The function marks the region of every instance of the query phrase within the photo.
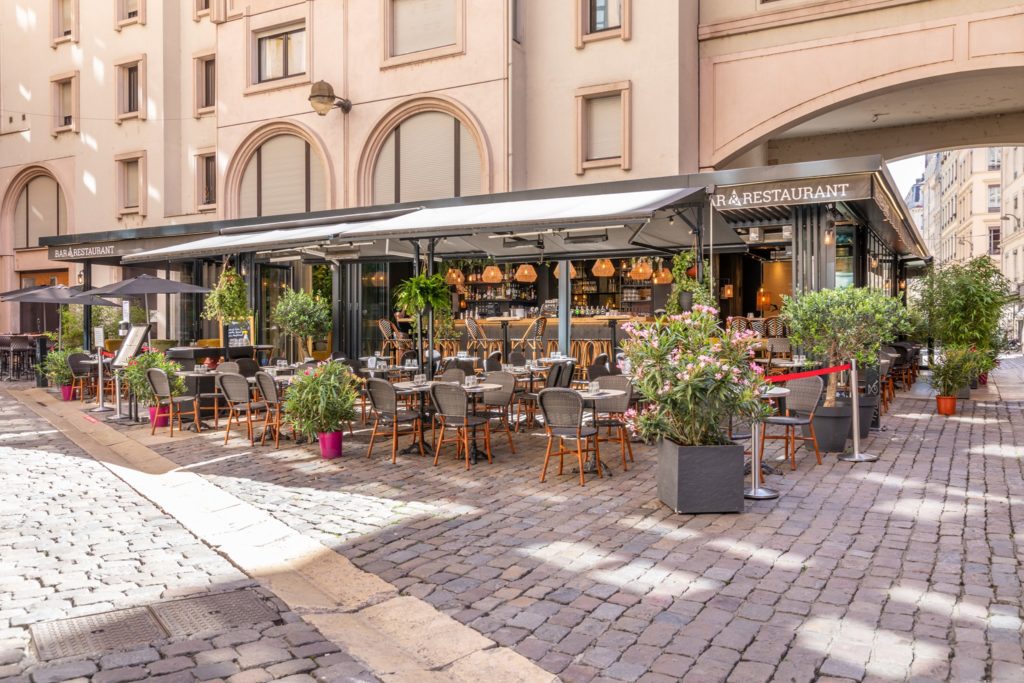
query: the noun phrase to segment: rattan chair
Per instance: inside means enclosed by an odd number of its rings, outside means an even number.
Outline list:
[[[367,421],[367,414],[369,406],[368,399],[368,393],[366,387],[366,379],[360,374],[361,362],[357,359],[348,359],[344,361],[349,367],[351,371],[359,383],[359,390],[358,401],[360,408],[360,424],[365,424]]]
[[[765,326],[765,335],[770,338],[786,337],[786,332],[785,325],[781,317],[775,316],[766,319],[764,324]]]
[[[279,448],[279,443],[283,414],[283,402],[279,394],[274,378],[266,372],[260,371],[255,374],[256,385],[266,406],[261,438],[261,446],[265,445],[267,434],[272,431],[273,435],[275,448]]]
[[[530,356],[535,358],[543,352],[543,338],[547,322],[547,318],[543,317],[537,317],[532,320],[520,339],[512,341],[512,349],[516,349],[520,350],[525,354],[528,350]]]
[[[469,340],[467,343],[467,349],[471,351],[476,350],[481,356],[496,350],[500,350],[503,343],[502,340],[489,337],[476,319],[468,316],[465,321],[467,332],[469,336]]]
[[[82,402],[85,402],[87,393],[92,395],[94,391],[96,382],[96,374],[94,371],[95,366],[86,363],[90,358],[88,354],[84,353],[73,353],[68,355],[67,360],[72,376],[72,398],[77,391]]]
[[[785,386],[791,390],[786,397],[786,415],[768,417],[764,421],[764,430],[760,446],[760,454],[763,459],[765,440],[784,440],[784,454],[790,461],[792,471],[796,469],[796,441],[812,441],[818,465],[823,463],[821,457],[814,429],[813,418],[823,390],[822,377],[816,376],[789,381]],[[784,427],[784,435],[768,435],[767,431],[768,425],[779,425]],[[808,426],[810,436],[797,436],[797,428]]]
[[[254,420],[266,407],[265,403],[251,400],[249,381],[238,373],[222,373],[217,375],[216,381],[218,388],[223,396],[228,410],[228,414],[225,432],[224,444],[227,444],[233,422],[240,427],[244,416],[248,437],[251,445],[255,445],[254,428]]]
[[[374,444],[377,437],[390,431],[392,439],[392,462],[397,463],[398,437],[404,434],[411,434],[419,447],[421,457],[426,454],[423,449],[423,427],[420,415],[413,411],[398,408],[398,394],[393,385],[386,381],[378,378],[369,378],[367,382],[366,391],[374,417],[374,422],[367,453],[367,458],[371,457]],[[410,425],[410,432],[399,432],[399,425]]]
[[[514,366],[518,367],[522,367],[526,365],[526,355],[522,351],[516,350],[512,350],[509,354],[509,363]]]
[[[531,391],[525,391],[518,396],[517,411],[517,432],[521,425],[533,426],[537,409],[539,392],[534,392],[531,387]],[[562,364],[555,364],[550,369],[545,379],[543,389],[559,387],[562,370]],[[525,411],[525,422],[522,418]]]
[[[239,364],[235,361],[225,361],[217,365],[217,373],[236,374],[241,374]]]
[[[726,326],[726,330],[730,335],[744,332],[750,329],[749,322],[745,317],[731,317],[727,319]]]
[[[788,359],[792,357],[792,350],[790,342],[787,338],[767,338],[764,343],[767,354],[766,374],[771,375],[784,374],[788,369],[773,366],[774,361],[782,359]]]
[[[625,413],[629,408],[632,397],[633,386],[630,378],[620,375],[606,375],[596,380],[601,390],[622,390],[624,395],[597,399],[593,400],[594,408],[594,415],[593,424],[599,431],[597,438],[598,442],[614,442],[620,445],[622,457],[623,471],[628,470],[627,457],[631,463],[634,459],[625,419]],[[600,428],[606,428],[607,436],[603,438],[600,435]]]
[[[491,372],[500,371],[502,366],[502,352],[498,351],[492,351],[487,357],[484,362],[484,372]]]
[[[610,367],[608,354],[601,352],[594,360],[593,364],[587,368],[587,377],[589,381],[594,381],[602,377],[612,375]]]
[[[238,368],[238,373],[247,378],[254,377],[261,369],[258,363],[254,359],[243,357],[237,359],[234,361]]]
[[[201,431],[198,397],[194,395],[173,396],[168,375],[160,368],[148,368],[146,372],[146,378],[156,402],[156,416],[162,416],[162,408],[167,407],[168,417],[169,434],[173,437],[174,421],[178,420],[179,431],[183,431],[182,415],[192,415],[197,433]],[[155,434],[157,420],[154,418],[151,428],[151,435]],[[192,404],[192,411],[184,410],[183,406]]]
[[[441,382],[446,382],[457,383],[461,385],[465,383],[466,374],[464,370],[458,367],[447,367],[436,379]]]
[[[544,463],[540,477],[541,482],[545,481],[549,461],[554,455],[559,458],[558,475],[564,474],[564,454],[577,455],[580,482],[581,487],[585,484],[585,465],[584,454],[594,451],[596,469],[599,477],[603,477],[600,455],[597,427],[583,425],[583,400],[577,392],[562,388],[543,389],[538,396],[538,403],[545,422],[545,429],[548,437]],[[567,450],[565,440],[575,441],[575,451]],[[552,451],[557,439],[558,451]]]
[[[516,378],[512,374],[501,371],[487,373],[486,382],[502,385],[500,389],[491,390],[483,392],[481,404],[486,410],[477,414],[490,420],[498,419],[505,428],[511,452],[515,454],[515,447],[511,435],[510,417],[511,413],[511,406],[516,393]]]
[[[490,422],[488,418],[469,414],[468,395],[463,387],[449,384],[438,383],[431,386],[430,391],[431,399],[437,411],[438,431],[435,447],[434,465],[437,465],[442,448],[445,443],[457,443],[456,458],[464,453],[466,469],[470,469],[471,463],[470,435],[472,431],[474,442],[477,428],[484,427],[485,452],[490,463],[492,461],[490,431]],[[445,439],[448,430],[455,430],[455,439]]]

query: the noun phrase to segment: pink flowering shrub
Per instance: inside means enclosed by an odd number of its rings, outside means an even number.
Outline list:
[[[717,310],[711,306],[694,305],[692,312],[663,317],[653,322],[629,323],[623,326],[629,337],[623,344],[637,391],[648,403],[640,412],[630,410],[626,415],[629,428],[647,442],[667,438],[685,446],[729,444],[726,431],[730,415],[741,420],[766,416],[770,407],[757,396],[768,387],[761,370],[751,359],[758,336],[752,331],[733,334],[726,333],[719,324]]]

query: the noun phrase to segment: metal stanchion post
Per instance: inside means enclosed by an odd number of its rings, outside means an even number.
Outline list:
[[[851,359],[851,375],[850,380],[852,412],[853,452],[840,454],[837,459],[846,462],[873,462],[878,460],[878,455],[866,454],[860,452],[860,428],[859,395],[857,368],[856,359]]]
[[[113,409],[104,405],[104,366],[102,352],[102,347],[97,347],[97,365],[98,389],[97,393],[98,397],[98,405],[89,412],[96,412],[94,413],[109,412]]]
[[[763,435],[763,422],[756,420],[751,423],[752,434],[751,439],[752,448],[751,459],[751,487],[743,492],[746,499],[763,500],[778,498],[780,492],[763,486],[763,479],[760,452],[760,448]]]

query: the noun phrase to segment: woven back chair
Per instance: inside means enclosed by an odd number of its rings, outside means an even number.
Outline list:
[[[283,404],[274,378],[269,374],[263,371],[258,371],[254,376],[256,384],[266,408],[261,438],[261,446],[265,444],[268,433],[273,433],[275,448],[279,447],[280,432],[283,414]]]
[[[454,382],[460,384],[464,384],[466,376],[466,374],[464,370],[458,367],[447,367],[438,379],[439,382]]]
[[[727,319],[726,329],[730,334],[741,333],[749,329],[749,322],[746,318],[740,317],[732,317]]]
[[[238,373],[246,377],[254,377],[260,370],[259,364],[251,358],[246,358],[238,358],[235,362],[238,368]]]
[[[475,349],[484,354],[500,348],[502,344],[502,340],[489,337],[477,319],[468,316],[465,321],[470,340],[467,344],[467,349]]]
[[[770,338],[781,337],[786,336],[785,324],[781,318],[777,316],[765,319],[765,335]]]
[[[501,371],[502,361],[502,352],[498,351],[492,351],[487,357],[484,362],[484,372],[490,372]]]
[[[564,472],[564,455],[568,454],[577,456],[581,487],[585,484],[584,473],[584,453],[594,452],[597,471],[599,477],[603,476],[596,427],[583,425],[583,400],[577,392],[563,388],[543,389],[538,396],[538,403],[544,419],[548,441],[540,481],[544,481],[550,459],[556,455],[559,459],[558,475]],[[569,451],[566,447],[566,440],[575,441],[575,449]],[[559,450],[554,451],[556,443]]]
[[[411,434],[419,447],[420,455],[424,455],[421,418],[418,413],[398,409],[398,395],[393,385],[384,379],[371,378],[367,380],[366,391],[374,417],[374,422],[367,453],[367,458],[371,457],[376,439],[389,432],[392,439],[391,455],[393,464],[397,462],[398,439],[400,435]],[[399,432],[400,425],[410,425],[410,430],[406,432]]]
[[[155,398],[157,416],[168,415],[169,436],[173,436],[175,419],[178,423],[179,430],[183,430],[183,415],[192,415],[197,433],[201,430],[198,396],[173,396],[170,381],[166,373],[160,368],[148,368],[146,372],[146,379]],[[158,420],[154,419],[151,426],[151,435],[154,434]],[[191,410],[185,410],[184,406],[191,404]]]
[[[515,376],[510,373],[502,371],[488,373],[486,380],[488,383],[499,384],[501,388],[484,392],[482,396],[482,403],[484,407],[490,409],[484,414],[490,419],[498,419],[505,428],[511,452],[515,454],[515,448],[511,436],[510,417],[512,403],[515,397],[517,382]]]
[[[367,380],[367,392],[371,408],[379,417],[389,420],[395,416],[398,410],[397,393],[393,385],[385,380],[377,378],[371,378]]]
[[[239,364],[235,361],[227,361],[220,363],[217,367],[217,371],[221,373],[236,374],[241,374]]]
[[[436,383],[430,389],[431,399],[437,411],[436,417],[439,421],[439,433],[436,441],[434,464],[437,464],[442,447],[446,443],[453,443],[457,444],[456,457],[464,452],[467,471],[471,466],[470,431],[475,436],[477,427],[484,427],[485,448],[489,463],[492,459],[491,454],[489,420],[485,417],[469,414],[468,395],[463,387],[455,385]],[[448,430],[456,430],[454,439],[445,438]]]
[[[84,402],[87,394],[93,393],[95,379],[94,372],[95,366],[86,363],[89,359],[88,354],[82,353],[74,353],[68,355],[67,362],[72,375],[72,396],[77,391],[82,402]]]
[[[532,319],[521,338],[513,341],[512,347],[517,348],[525,352],[529,351],[531,357],[536,357],[543,350],[543,336],[546,329],[547,320],[544,316]]]
[[[251,446],[255,444],[253,424],[254,415],[265,408],[265,403],[252,401],[250,391],[250,385],[245,377],[237,373],[221,373],[216,376],[216,383],[220,393],[224,396],[228,409],[228,417],[226,426],[224,443],[226,444],[230,436],[230,431],[233,423],[241,428],[243,416]]]
[[[576,361],[568,361],[568,362],[557,364],[561,367],[558,386],[565,388],[571,388],[576,366]]]
[[[509,363],[514,366],[521,367],[526,365],[526,355],[521,351],[516,350],[512,350],[509,354]]]
[[[764,421],[764,431],[760,446],[762,457],[766,440],[784,440],[784,454],[790,461],[792,470],[796,470],[796,441],[812,441],[818,465],[822,463],[813,423],[813,416],[820,400],[824,385],[820,375],[790,381],[785,386],[791,391],[786,397],[786,415],[768,417]],[[784,426],[784,435],[768,435],[767,430],[769,425]],[[807,426],[810,436],[797,435],[797,429]]]
[[[633,462],[634,458],[625,419],[625,413],[629,408],[632,398],[633,389],[632,380],[620,374],[601,377],[596,380],[601,390],[617,390],[625,392],[620,396],[613,396],[594,400],[594,426],[598,428],[598,441],[619,443],[624,471],[628,470],[627,457],[629,462]],[[603,439],[600,435],[600,430],[603,426],[608,430],[608,435]]]
[[[596,356],[592,365],[587,368],[587,379],[593,381],[601,377],[607,376],[611,374],[609,363],[609,357],[607,353],[601,353]]]
[[[748,320],[748,328],[756,333],[761,336],[765,336],[765,326],[764,319],[755,319],[751,320]]]
[[[533,425],[537,407],[537,402],[539,394],[535,392],[531,386],[530,391],[519,394],[519,400],[517,408],[517,431],[520,424]],[[550,367],[547,375],[544,380],[543,389],[560,387],[563,364],[555,364]],[[524,423],[521,419],[524,411],[526,418]]]

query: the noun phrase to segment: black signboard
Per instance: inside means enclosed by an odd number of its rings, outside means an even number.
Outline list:
[[[252,338],[251,321],[234,321],[225,326],[225,334],[226,346],[231,347],[241,347],[253,345]]]

